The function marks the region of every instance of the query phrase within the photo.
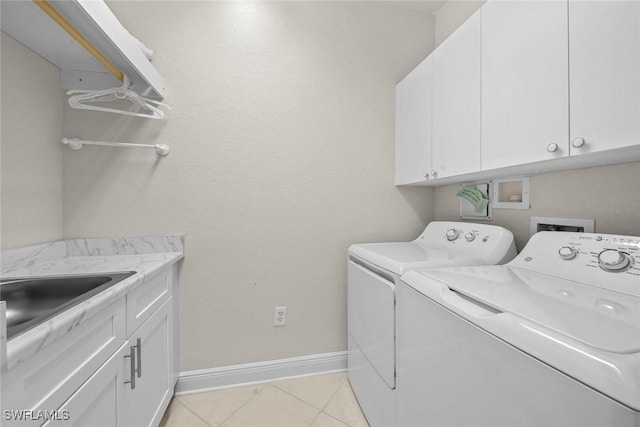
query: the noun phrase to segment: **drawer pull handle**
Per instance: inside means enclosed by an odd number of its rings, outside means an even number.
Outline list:
[[[130,384],[130,386],[131,390],[135,389],[136,383],[135,379],[136,377],[136,360],[135,362],[136,348],[138,346],[130,346],[130,354],[123,357],[131,359],[130,360],[130,381],[125,381],[125,384]]]
[[[142,371],[141,369],[142,365],[142,361],[141,338],[137,338],[137,346],[136,344],[137,350],[137,375],[139,379],[142,375]]]

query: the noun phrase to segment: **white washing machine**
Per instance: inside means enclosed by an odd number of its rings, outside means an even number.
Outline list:
[[[504,266],[448,268],[406,273],[398,287],[398,426],[559,426],[640,427],[640,237],[579,233],[541,232],[534,235],[516,259]]]
[[[348,274],[348,375],[355,394],[371,427],[395,426],[397,415],[394,393],[396,386],[396,283],[401,275],[409,270],[449,266],[498,264],[510,261],[516,254],[512,233],[504,228],[483,224],[434,221],[430,223],[419,237],[411,242],[356,244],[349,247]]]

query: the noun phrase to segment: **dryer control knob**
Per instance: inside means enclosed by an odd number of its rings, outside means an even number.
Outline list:
[[[570,260],[574,259],[577,255],[578,251],[574,248],[566,246],[562,247],[557,251],[559,255],[562,259],[566,260]]]
[[[465,234],[465,240],[468,242],[472,242],[475,238],[475,233],[471,232],[469,232]]]
[[[623,271],[628,268],[631,264],[631,258],[627,253],[613,249],[606,249],[598,254],[598,261],[600,268],[606,271],[611,272],[619,272]]]
[[[456,240],[459,236],[460,232],[457,230],[452,228],[452,229],[447,230],[446,235],[447,240],[452,241]]]

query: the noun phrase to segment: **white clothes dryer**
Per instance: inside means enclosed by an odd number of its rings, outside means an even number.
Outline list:
[[[411,242],[355,244],[349,248],[348,271],[348,375],[354,392],[367,419],[372,427],[394,426],[397,418],[394,391],[396,384],[396,284],[402,274],[410,270],[449,266],[498,264],[510,261],[516,254],[512,233],[502,227],[471,223],[434,221],[430,223],[419,237]]]
[[[398,426],[419,426],[593,426],[640,427],[640,237],[584,233],[541,232],[534,235],[518,257],[507,265],[448,268],[406,273],[398,287]]]

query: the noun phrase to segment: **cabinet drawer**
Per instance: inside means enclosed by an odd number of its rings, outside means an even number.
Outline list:
[[[57,408],[85,382],[126,340],[125,309],[125,301],[123,297],[47,346],[3,375],[2,384],[3,410],[53,410]],[[22,427],[42,424],[42,420],[38,421],[15,421],[3,419],[3,426],[18,425]]]
[[[148,279],[140,286],[131,291],[127,296],[127,338],[137,329],[156,311],[171,297],[171,285],[172,279],[171,268],[167,268]]]

